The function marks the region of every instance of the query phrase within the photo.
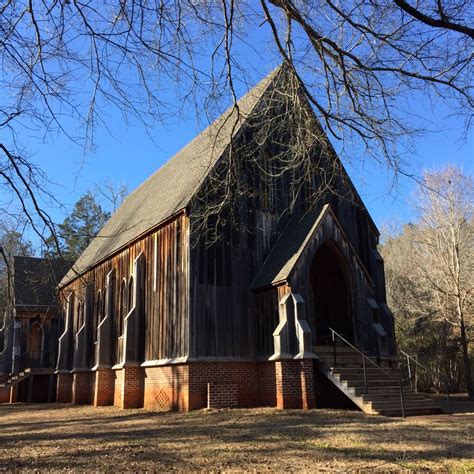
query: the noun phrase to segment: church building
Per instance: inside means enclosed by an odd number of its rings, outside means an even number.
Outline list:
[[[435,409],[430,400],[400,385],[396,371],[396,347],[393,316],[386,304],[383,261],[377,249],[379,232],[302,93],[297,79],[286,66],[280,66],[130,194],[58,285],[64,317],[64,331],[59,339],[56,400],[61,402],[161,409],[191,410],[203,408],[276,406],[282,408],[305,408],[323,406],[355,406],[369,413],[401,414],[400,390],[406,413],[429,413]]]

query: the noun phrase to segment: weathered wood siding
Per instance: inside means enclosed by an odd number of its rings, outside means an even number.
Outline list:
[[[93,268],[61,289],[63,304],[66,295],[72,292],[74,296],[74,334],[81,327],[81,307],[84,303],[85,289],[88,284],[93,286],[94,303],[96,302],[100,291],[102,303],[105,299],[106,275],[115,268],[114,309],[115,316],[114,321],[116,326],[121,310],[121,287],[124,281],[128,287],[135,260],[142,251],[145,257],[145,345],[144,352],[146,361],[169,359],[187,356],[189,348],[189,321],[188,312],[189,286],[188,282],[189,246],[188,217],[183,213],[142,237],[108,259]],[[95,325],[101,315],[94,314],[92,320]],[[92,338],[94,332],[92,326],[89,330],[88,338]],[[97,304],[92,304],[93,313],[98,311]],[[115,340],[119,336],[115,329]]]
[[[385,303],[385,291],[383,279],[383,268],[376,257],[376,248],[378,241],[378,232],[343,169],[341,167],[341,177],[333,182],[333,192],[319,195],[315,203],[306,198],[322,185],[323,177],[315,173],[313,179],[295,191],[292,187],[292,180],[289,171],[273,180],[271,203],[264,203],[258,193],[252,197],[243,196],[238,204],[239,222],[220,228],[220,238],[210,246],[203,236],[190,249],[190,270],[191,290],[190,313],[192,333],[191,354],[199,358],[216,357],[249,358],[270,356],[273,352],[272,334],[278,323],[278,290],[269,290],[262,294],[252,294],[251,289],[253,280],[292,215],[303,215],[309,208],[322,209],[324,204],[329,203],[357,254],[362,265],[377,287],[375,294],[380,303]],[[261,174],[253,168],[242,179],[249,180],[254,190],[262,189]],[[372,321],[366,317],[366,308],[361,304],[356,304],[358,326],[367,326]],[[360,299],[373,290],[364,288],[368,280],[357,275],[354,280],[360,281],[354,289]],[[201,214],[202,202],[195,201],[190,211],[190,216]],[[298,280],[298,285],[308,286],[308,282]],[[264,152],[255,150],[263,156]]]
[[[56,352],[56,342],[60,334],[60,318],[46,313],[34,312],[35,313],[17,311],[15,318],[15,345],[17,349],[16,357],[20,360],[20,364],[21,368],[32,367],[36,368],[43,367],[47,368],[55,366]],[[35,329],[39,331],[36,337],[39,337],[35,344],[32,333]]]

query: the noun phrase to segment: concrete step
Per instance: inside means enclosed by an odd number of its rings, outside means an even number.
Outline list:
[[[378,360],[373,356],[370,360],[365,359],[365,370],[361,354],[349,348],[337,352],[335,365],[333,356],[332,347],[318,348],[314,349],[319,358],[319,367],[322,373],[366,413],[379,414],[390,416],[401,416],[402,412],[401,407],[399,371],[387,366],[376,366]],[[402,385],[405,413],[406,415],[431,414],[442,412],[441,408],[434,403],[432,399],[422,393],[413,392],[409,383],[402,380]]]
[[[442,407],[437,406],[433,406],[431,407],[405,408],[405,415],[409,416],[434,415],[443,413]],[[402,417],[402,412],[400,407],[396,409],[374,410],[379,414],[384,416],[393,417]]]
[[[367,385],[368,391],[372,388],[387,388],[399,390],[400,386],[396,380],[388,380],[378,379],[368,381]],[[349,386],[358,388],[363,387],[365,390],[365,382],[363,378],[351,378],[343,377],[339,376],[339,380],[348,382]],[[407,384],[402,384],[403,391],[411,391],[411,387]]]
[[[378,393],[374,392],[370,393],[357,393],[357,397],[358,396],[372,400],[380,400],[382,401],[387,400],[391,400],[395,398],[400,399],[400,391],[394,391],[390,393]],[[404,390],[404,398],[407,400],[411,400],[415,401],[420,400],[430,400],[432,399],[423,394],[411,392],[412,391],[406,392]]]
[[[313,351],[317,354],[324,354],[328,353],[332,354],[334,350],[332,345],[315,345],[317,346],[312,346]],[[344,345],[338,346],[340,345],[336,346],[336,352],[338,353],[342,353],[357,354],[357,351],[350,347]],[[363,352],[365,351],[360,351]]]
[[[382,400],[371,400],[371,404],[378,409],[382,409],[384,408],[388,409],[393,408],[399,408],[401,404],[400,398],[396,399]],[[435,405],[433,400],[429,399],[421,400],[411,400],[404,397],[404,403],[406,408],[414,408],[421,407],[425,408],[427,407],[431,407]]]
[[[336,361],[339,362],[339,360],[351,360],[360,362],[362,365],[362,357],[360,354],[356,353],[337,353],[336,356]],[[320,359],[329,360],[333,361],[334,357],[333,353],[319,353],[318,355]],[[366,354],[365,356],[369,359],[375,362],[377,361],[377,358],[373,356],[369,356]]]
[[[366,367],[365,373],[363,367],[330,367],[334,374],[341,374],[342,376],[351,377],[364,376],[364,373],[367,377],[374,378],[386,378],[389,376],[398,379],[399,374],[395,371],[387,369],[381,370],[375,367]]]

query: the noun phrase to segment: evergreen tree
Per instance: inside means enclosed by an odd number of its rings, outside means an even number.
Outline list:
[[[56,258],[60,257],[74,262],[91,242],[109,218],[110,214],[104,210],[96,200],[93,194],[89,191],[77,201],[71,214],[58,226],[57,239],[59,246],[59,250],[52,236],[47,239],[48,249],[44,252],[44,256]]]

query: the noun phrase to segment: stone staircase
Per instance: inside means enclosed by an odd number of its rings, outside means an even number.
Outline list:
[[[402,410],[399,371],[386,366],[380,368],[372,364],[368,359],[377,364],[376,358],[366,356],[364,361],[362,355],[350,347],[336,347],[336,365],[334,365],[334,355],[332,346],[317,346],[313,349],[319,358],[318,370],[364,412],[370,414],[389,416],[402,416]],[[422,393],[415,393],[407,383],[402,383],[405,416],[438,414],[442,413],[442,409],[434,403],[432,399]],[[364,376],[364,362],[366,368]]]

